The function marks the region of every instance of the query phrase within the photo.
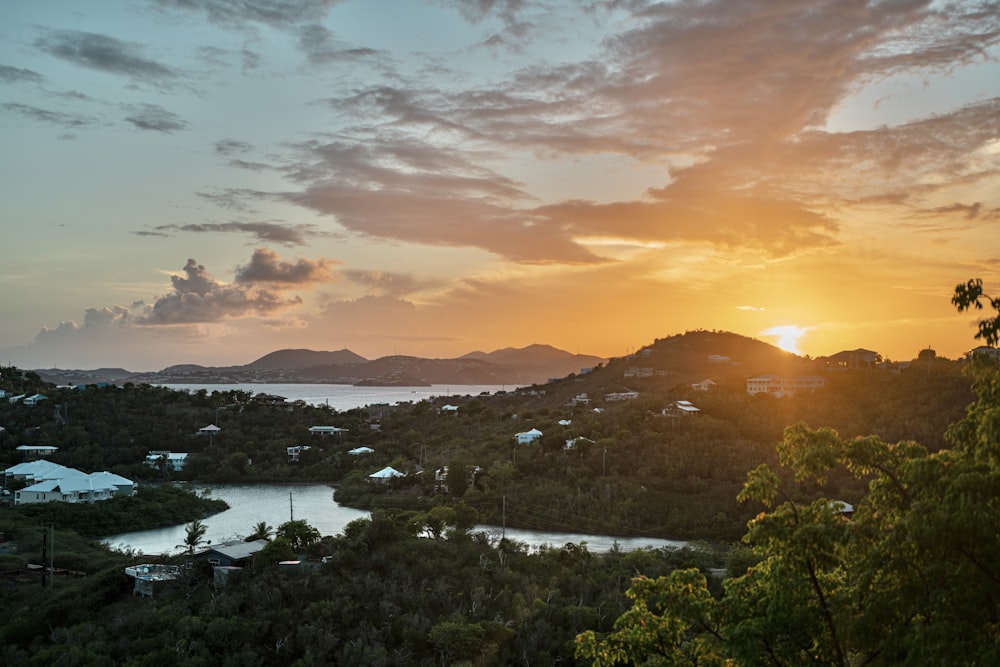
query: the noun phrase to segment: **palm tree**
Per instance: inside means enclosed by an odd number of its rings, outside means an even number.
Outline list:
[[[200,519],[196,519],[185,527],[185,538],[183,544],[177,545],[177,548],[184,548],[187,554],[193,554],[197,547],[205,542],[204,537],[207,531],[207,527]]]
[[[251,533],[244,540],[248,542],[262,539],[270,541],[274,529],[265,521],[261,521],[254,526]]]

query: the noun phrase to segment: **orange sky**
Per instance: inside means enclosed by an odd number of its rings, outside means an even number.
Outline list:
[[[93,7],[57,1],[0,8],[0,126],[8,159],[0,161],[4,240],[0,247],[0,362],[27,367],[158,369],[174,363],[243,364],[279,348],[349,349],[369,358],[390,354],[442,357],[542,342],[575,352],[614,357],[686,329],[722,329],[778,343],[777,327],[797,327],[800,353],[818,356],[863,346],[902,361],[929,346],[953,359],[975,345],[975,315],[956,313],[949,300],[956,283],[980,276],[991,293],[1000,292],[1000,12],[997,2],[803,2],[798,0],[639,2],[586,5],[578,2],[368,2],[108,0]]]

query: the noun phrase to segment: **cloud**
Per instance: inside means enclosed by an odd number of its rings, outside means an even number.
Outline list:
[[[328,236],[328,233],[316,230],[313,225],[303,224],[293,225],[277,223],[249,222],[231,222],[227,223],[196,223],[180,225],[174,224],[156,226],[153,231],[160,235],[175,231],[195,233],[242,233],[251,235],[259,240],[287,245],[304,245],[307,238],[317,236]]]
[[[7,83],[28,82],[39,84],[44,81],[44,77],[38,73],[30,69],[20,68],[4,65],[0,65],[0,80]]]
[[[136,320],[139,325],[166,325],[219,322],[228,319],[255,316],[266,316],[302,303],[301,297],[285,297],[275,290],[260,287],[254,284],[222,284],[215,280],[207,270],[193,259],[189,259],[183,270],[185,276],[175,275],[170,277],[175,292],[157,298],[148,311]]]
[[[220,25],[230,27],[243,27],[250,23],[258,23],[277,28],[284,28],[321,19],[333,4],[337,4],[337,0],[152,0],[155,4],[167,9],[193,12],[203,14],[211,21]]]
[[[329,30],[321,24],[315,23],[303,27],[299,34],[299,46],[306,54],[310,62],[314,64],[323,64],[334,62],[340,63],[382,57],[386,56],[376,49],[355,47],[337,41]]]
[[[293,263],[281,261],[276,252],[265,248],[259,248],[254,251],[249,264],[239,267],[236,272],[236,283],[282,283],[292,285],[306,285],[323,282],[333,282],[337,277],[332,270],[335,261],[323,258],[316,260],[300,259]]]
[[[217,154],[228,156],[245,153],[252,150],[253,146],[249,142],[233,139],[223,139],[215,142],[214,149]]]
[[[4,103],[3,108],[20,114],[31,119],[48,124],[74,128],[92,124],[94,119],[83,115],[67,113],[45,109],[29,105],[17,103]]]
[[[179,74],[173,69],[141,55],[141,45],[123,41],[104,35],[80,31],[61,30],[48,32],[33,43],[36,47],[60,59],[91,69],[129,77],[135,80],[163,82],[176,78]]]
[[[169,134],[176,131],[187,130],[188,123],[175,114],[166,110],[158,105],[150,104],[130,105],[125,108],[132,113],[124,119],[139,129],[161,132]]]

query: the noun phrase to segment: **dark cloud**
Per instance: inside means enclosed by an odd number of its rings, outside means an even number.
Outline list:
[[[175,114],[166,110],[158,105],[150,104],[130,105],[127,109],[132,113],[124,119],[139,129],[165,133],[186,130],[188,126],[187,122]]]
[[[174,292],[160,297],[140,316],[136,318],[136,323],[146,325],[168,325],[216,322],[234,318],[266,316],[303,303],[300,297],[284,297],[279,291],[262,288],[254,284],[238,284],[228,285],[220,283],[193,259],[189,259],[184,268],[184,276],[171,276]]]
[[[229,166],[240,169],[258,172],[273,169],[270,165],[263,163],[235,159],[228,162]]]
[[[163,233],[175,231],[194,233],[236,233],[249,234],[262,241],[272,242],[287,245],[304,245],[308,237],[325,235],[316,230],[310,225],[301,224],[297,225],[291,225],[275,223],[231,222],[229,223],[211,223],[176,225],[161,225],[154,228],[154,232]]]
[[[136,80],[162,82],[173,79],[179,75],[175,70],[141,55],[141,45],[122,41],[105,35],[76,31],[51,31],[36,40],[34,44],[38,48],[58,58],[92,69],[127,76]]]
[[[23,81],[38,84],[43,83],[44,77],[33,70],[13,67],[12,66],[0,65],[0,80],[9,83],[14,83]]]
[[[236,272],[236,283],[280,283],[296,285],[335,281],[336,277],[333,271],[335,261],[323,258],[316,260],[300,259],[293,263],[282,261],[275,251],[264,248],[258,248],[254,252],[248,265],[239,267]]]
[[[44,123],[66,127],[77,127],[92,124],[95,119],[77,114],[73,114],[39,108],[34,106],[17,103],[4,103],[3,108],[9,111],[15,112],[32,119]]]
[[[249,143],[244,141],[233,139],[225,139],[215,142],[214,146],[215,152],[221,155],[230,156],[236,154],[246,153],[254,147]]]

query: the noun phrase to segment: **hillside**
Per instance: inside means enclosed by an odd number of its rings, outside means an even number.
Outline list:
[[[262,369],[303,369],[316,366],[331,365],[360,364],[367,361],[365,358],[347,349],[336,351],[317,351],[306,349],[283,349],[265,355],[245,366],[245,368]]]

